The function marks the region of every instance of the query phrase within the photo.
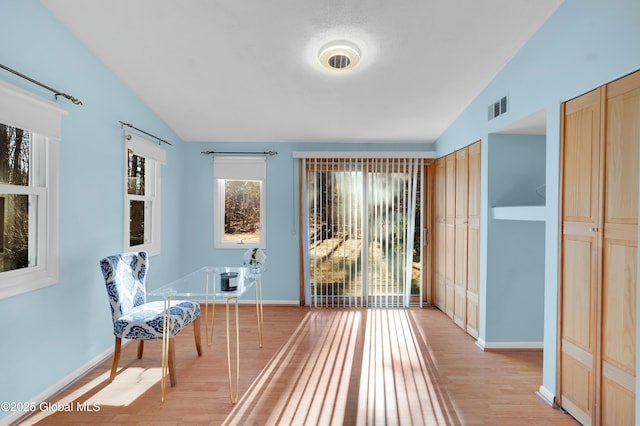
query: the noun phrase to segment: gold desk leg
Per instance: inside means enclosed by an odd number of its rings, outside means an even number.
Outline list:
[[[259,347],[262,348],[263,346],[263,313],[262,294],[261,279],[262,278],[258,277],[256,283],[256,303],[257,323],[258,329]]]
[[[170,332],[170,314],[171,296],[167,296],[164,300],[163,329],[162,354],[161,379],[161,402],[164,403],[166,394],[166,378],[168,371],[169,344]]]
[[[214,332],[214,328],[215,308],[215,304],[216,306],[215,298],[212,302],[211,324],[211,327],[209,339],[209,346],[211,346],[213,341]],[[206,309],[208,310],[208,305]]]
[[[238,399],[240,369],[239,365],[240,357],[239,328],[238,297],[226,297],[226,326],[227,348],[227,362],[228,368],[229,390],[230,400],[232,404],[237,403]],[[236,348],[236,367],[235,388],[235,392],[234,394],[232,383],[231,363],[230,344],[229,319],[229,302],[232,298],[235,303],[235,314]]]
[[[205,330],[207,342],[207,346],[212,346],[214,331],[215,305],[216,302],[215,297],[215,283],[211,282],[213,296],[212,303],[211,323],[209,329],[209,322],[208,318],[209,310],[209,302],[208,298],[210,282],[209,284],[209,276],[207,276],[206,288],[205,295]]]

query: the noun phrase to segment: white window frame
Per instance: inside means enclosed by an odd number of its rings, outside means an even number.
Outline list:
[[[253,248],[266,249],[266,157],[239,157],[221,156],[214,157],[213,174],[214,180],[213,184],[214,200],[214,247],[219,248],[247,250]],[[260,181],[260,240],[224,241],[225,215],[225,180]]]
[[[130,133],[125,132],[124,137],[125,142],[124,159],[124,251],[147,251],[150,256],[160,254],[161,246],[160,240],[161,228],[160,216],[161,208],[161,164],[166,164],[166,152],[156,144]],[[128,153],[130,149],[135,155],[145,158],[145,179],[146,191],[145,195],[128,194]],[[130,201],[141,201],[152,204],[148,211],[145,205],[145,235],[143,244],[131,246],[130,241]]]
[[[35,247],[35,251],[30,251],[28,267],[0,273],[0,300],[56,284],[58,282],[59,236],[59,148],[62,124],[62,116],[67,113],[57,104],[39,97],[0,80],[0,120],[3,124],[23,129],[30,132],[32,137],[31,156],[31,182],[29,186],[21,187],[14,185],[0,184],[0,193],[30,195],[29,218],[29,229],[36,229],[35,233],[29,233],[29,247]]]

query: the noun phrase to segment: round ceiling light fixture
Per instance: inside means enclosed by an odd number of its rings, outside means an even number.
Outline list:
[[[324,47],[320,49],[318,57],[321,64],[330,70],[340,72],[348,71],[353,69],[359,64],[361,55],[360,50],[355,44],[345,41],[335,41],[325,45]]]

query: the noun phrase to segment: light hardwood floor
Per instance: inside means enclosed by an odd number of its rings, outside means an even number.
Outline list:
[[[70,407],[72,411],[42,412],[25,419],[23,423],[48,425],[119,424],[177,425],[264,424],[398,425],[413,424],[438,425],[577,425],[570,416],[548,406],[535,394],[541,383],[542,352],[483,352],[475,345],[475,341],[436,308],[400,310],[321,309],[275,306],[265,306],[264,348],[258,348],[254,306],[240,306],[241,354],[240,401],[234,406],[229,402],[223,309],[216,309],[216,328],[212,347],[203,346],[203,357],[197,357],[191,329],[184,330],[176,339],[176,386],[168,389],[166,402],[160,400],[160,342],[147,342],[143,359],[137,360],[135,343],[125,346],[122,351],[118,375],[112,384],[107,384],[112,358],[106,360],[51,400],[51,408]],[[84,404],[99,411],[79,412],[77,403]]]

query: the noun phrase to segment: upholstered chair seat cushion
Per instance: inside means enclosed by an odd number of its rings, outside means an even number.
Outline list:
[[[125,314],[121,315],[114,323],[114,334],[119,337],[129,339],[162,339],[163,335],[164,301],[149,302],[134,307]],[[173,337],[200,315],[200,307],[198,303],[192,301],[172,300],[170,306],[170,335]]]

